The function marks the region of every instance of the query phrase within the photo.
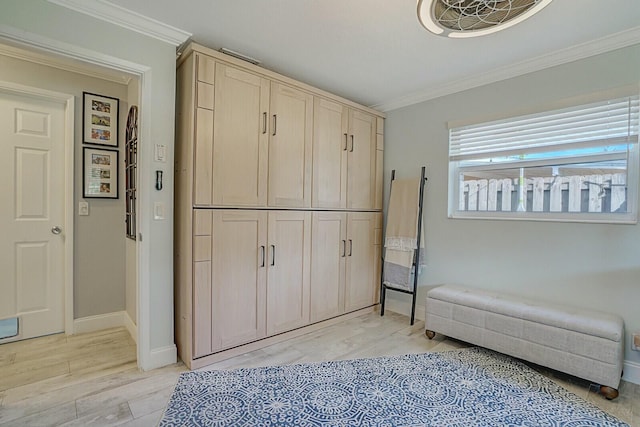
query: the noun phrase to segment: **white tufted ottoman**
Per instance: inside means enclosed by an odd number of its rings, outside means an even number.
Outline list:
[[[546,303],[514,296],[454,285],[445,285],[434,288],[427,293],[425,327],[427,336],[432,339],[436,332],[441,334],[579,377],[601,385],[601,393],[609,400],[617,397],[623,365],[624,347],[624,320],[617,315],[572,307]]]

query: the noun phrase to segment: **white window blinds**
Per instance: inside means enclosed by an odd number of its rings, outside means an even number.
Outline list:
[[[631,96],[501,120],[451,129],[449,151],[450,161],[462,161],[496,156],[503,157],[515,157],[533,153],[563,151],[579,148],[624,145],[638,143],[640,108],[639,96]]]

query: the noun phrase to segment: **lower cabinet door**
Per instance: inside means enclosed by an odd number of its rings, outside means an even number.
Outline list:
[[[347,213],[347,237],[345,307],[346,312],[352,311],[371,306],[378,302],[379,284],[381,229],[381,213]]]
[[[194,237],[194,357],[201,357],[298,328],[345,313],[374,305],[378,298],[380,260],[381,213],[239,210],[197,210]]]
[[[212,233],[212,290],[211,294],[212,344],[212,353],[266,337],[266,287],[267,261],[266,257],[267,227],[267,212],[263,211],[214,211]]]
[[[311,322],[316,322],[328,319],[344,313],[345,274],[347,241],[346,240],[346,212],[314,212],[312,219],[311,281],[311,297],[310,312]]]
[[[311,212],[297,211],[271,211],[268,215],[267,281],[267,335],[273,335],[304,326],[309,323],[310,279],[311,219]]]

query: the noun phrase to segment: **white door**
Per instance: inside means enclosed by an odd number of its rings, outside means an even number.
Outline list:
[[[64,331],[64,248],[65,164],[64,159],[65,137],[65,105],[56,103],[25,95],[19,95],[0,89],[0,190],[0,273],[0,319],[19,318],[19,335],[0,342],[29,338]]]

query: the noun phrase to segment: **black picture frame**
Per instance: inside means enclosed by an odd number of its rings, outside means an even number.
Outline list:
[[[83,147],[83,198],[119,199],[119,151],[115,150],[90,147]]]
[[[87,92],[83,92],[83,142],[87,144],[100,145],[114,147],[118,147],[119,131],[119,99],[117,98]]]

